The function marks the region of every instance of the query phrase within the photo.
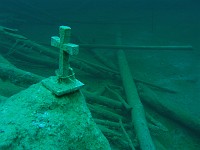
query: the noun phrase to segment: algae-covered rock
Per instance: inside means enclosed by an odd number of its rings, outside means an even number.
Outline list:
[[[19,93],[13,96],[6,100],[7,101],[0,106],[0,119],[1,117],[0,126],[0,150],[12,149],[19,150],[23,149],[34,150],[79,150],[109,150],[110,148],[109,144],[107,140],[102,133],[97,127],[93,120],[90,112],[86,105],[85,99],[80,91],[77,91],[73,93],[59,97],[55,96],[40,83],[38,83]]]

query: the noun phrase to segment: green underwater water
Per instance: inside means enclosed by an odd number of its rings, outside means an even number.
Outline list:
[[[126,96],[119,75],[119,69],[117,57],[118,48],[100,48],[80,47],[85,44],[94,45],[113,46],[117,44],[117,39],[120,33],[121,45],[128,46],[192,46],[193,49],[164,49],[124,49],[130,70],[139,92],[140,83],[142,83],[155,92],[158,97],[158,102],[147,102],[141,98],[142,103],[145,111],[167,128],[167,132],[160,130],[151,129],[150,132],[154,142],[158,149],[181,150],[197,150],[200,148],[199,133],[200,115],[199,111],[200,101],[200,64],[199,60],[200,56],[200,6],[198,1],[194,0],[164,0],[160,1],[156,0],[87,0],[83,1],[77,0],[42,1],[36,0],[20,0],[16,1],[12,0],[1,0],[0,13],[0,26],[18,30],[11,32],[24,36],[30,40],[48,47],[50,47],[50,40],[51,36],[59,35],[58,29],[60,25],[70,26],[72,30],[71,38],[71,42],[80,45],[79,54],[71,57],[72,61],[84,62],[97,72],[82,68],[72,63],[71,65],[74,70],[77,79],[83,82],[89,91],[101,91],[105,88],[101,95],[109,98],[116,99],[116,95],[112,93],[105,87],[109,87],[119,94],[126,100]],[[10,38],[0,33],[0,54],[17,67],[23,70],[45,77],[54,76],[55,71],[58,67],[58,55],[52,58],[41,52],[36,52],[32,49],[19,43],[14,47],[15,42]],[[0,111],[4,107],[3,103],[5,97],[9,97],[27,88],[27,85],[23,87],[14,84],[15,79],[11,81],[5,77],[0,76],[0,94],[2,98]],[[130,149],[130,147],[122,147],[128,143],[118,145],[106,135],[113,149]],[[116,110],[117,114],[122,114],[130,121],[130,113],[123,110]],[[134,143],[139,150],[138,141],[134,138],[135,132],[129,133]],[[23,57],[16,52],[22,52],[26,55],[36,58],[32,60],[28,57]],[[92,117],[98,118],[99,114],[94,113],[91,108]],[[109,69],[118,74],[110,75]],[[59,49],[50,49],[54,52],[58,53]],[[114,131],[123,132],[120,127]],[[101,119],[107,119],[106,116],[100,116]],[[0,135],[6,125],[0,129]],[[100,104],[94,104],[97,108]],[[110,107],[108,110],[114,111]],[[15,109],[15,105],[11,108]]]

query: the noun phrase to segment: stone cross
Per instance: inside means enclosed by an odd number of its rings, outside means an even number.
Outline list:
[[[72,76],[72,72],[69,63],[69,56],[72,55],[77,55],[79,51],[79,46],[75,44],[69,43],[70,41],[71,28],[67,26],[60,26],[59,31],[60,37],[56,36],[51,37],[51,45],[55,47],[60,49],[59,60],[59,69],[56,73],[59,78],[59,79],[63,79],[63,80]]]
[[[70,67],[69,62],[69,56],[72,55],[77,55],[79,51],[79,46],[75,44],[69,43],[70,39],[70,34],[71,28],[67,26],[60,26],[59,31],[60,37],[56,36],[51,37],[51,45],[55,47],[60,49],[59,62],[59,68],[56,72],[56,75],[58,76],[53,76],[43,80],[42,81],[43,86],[44,86],[53,93],[58,96],[62,96],[69,93],[73,92],[81,88],[84,84],[75,78],[75,76],[72,68]]]

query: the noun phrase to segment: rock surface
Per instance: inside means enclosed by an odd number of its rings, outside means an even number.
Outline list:
[[[0,108],[0,138],[1,136],[0,145],[0,150],[14,149],[17,150],[21,149],[38,150],[54,149],[55,150],[109,150],[110,146],[107,140],[102,133],[97,127],[93,120],[90,112],[86,105],[85,99],[80,91],[75,92],[66,96],[58,97],[55,96],[40,83],[38,83],[19,93],[11,97],[4,102]]]

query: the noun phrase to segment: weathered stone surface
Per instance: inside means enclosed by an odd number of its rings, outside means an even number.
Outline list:
[[[86,105],[85,99],[80,91],[79,91],[60,97],[55,96],[40,83],[38,83],[23,91],[7,99],[5,103],[1,104],[0,109],[0,138],[1,136],[0,145],[0,149],[12,149],[19,150],[17,149],[42,150],[50,149],[59,150],[104,150],[109,150],[110,148],[109,144],[107,140],[102,133],[97,127],[93,120],[90,112]]]

